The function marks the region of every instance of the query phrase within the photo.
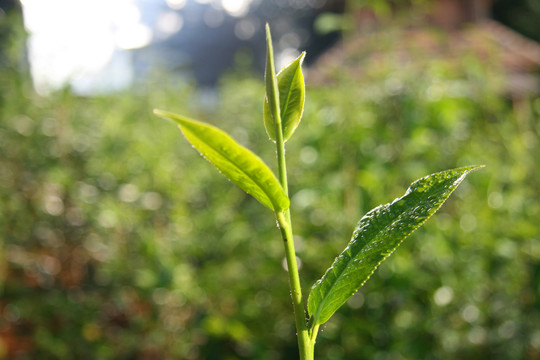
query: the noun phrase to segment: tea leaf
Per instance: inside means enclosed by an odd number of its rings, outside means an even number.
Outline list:
[[[441,172],[430,175],[413,182],[403,197],[396,199],[391,203],[380,206],[370,211],[360,220],[351,240],[345,249],[336,259],[320,280],[313,285],[308,300],[308,311],[311,318],[311,326],[323,324],[362,286],[384,259],[388,257],[405,238],[425,222],[429,217],[435,213],[469,172],[479,168],[479,166],[469,166]]]
[[[265,98],[265,103],[269,103],[266,110],[263,104],[263,113],[269,112],[269,117],[263,114],[265,127],[267,132],[273,141],[277,140],[276,131],[277,124],[281,124],[280,107],[280,98],[277,77],[275,71],[274,58],[271,34],[268,22],[266,25],[266,33],[267,53],[265,73],[265,83],[266,87]]]
[[[155,109],[155,114],[173,121],[178,124],[186,139],[211,163],[225,176],[264,205],[272,210],[279,211],[287,209],[290,204],[289,199],[271,170],[261,159],[249,150],[238,143],[225,132],[211,125],[161,110]]]
[[[279,100],[281,120],[283,132],[283,139],[288,140],[293,134],[300,122],[304,110],[305,90],[304,79],[301,66],[305,56],[305,51],[300,56],[280,71],[277,75],[277,80],[279,92]],[[265,97],[263,108],[263,112],[265,127],[268,135],[272,140],[276,141],[275,124],[270,108],[267,97]]]

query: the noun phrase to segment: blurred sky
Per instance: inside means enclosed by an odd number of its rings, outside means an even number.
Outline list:
[[[264,62],[264,24],[267,20],[271,25],[274,36],[278,64],[287,62],[298,55],[300,49],[304,49],[313,44],[331,44],[335,36],[313,39],[312,27],[316,14],[333,8],[330,0],[275,0],[271,1],[251,0],[21,0],[25,27],[29,34],[28,43],[28,53],[32,76],[36,90],[43,94],[67,85],[76,93],[83,95],[107,92],[127,87],[154,67],[164,70],[186,71],[186,75],[194,77],[200,86],[210,88],[214,87],[220,75],[233,64],[239,51],[245,53],[256,69],[262,69]]]

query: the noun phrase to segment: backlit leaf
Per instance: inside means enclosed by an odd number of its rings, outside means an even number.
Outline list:
[[[254,197],[265,206],[276,211],[281,211],[289,208],[289,199],[271,170],[259,157],[238,143],[225,132],[211,125],[168,112],[155,109],[155,114],[173,121],[178,124],[186,139],[211,163],[225,176],[246,192]]]
[[[469,166],[445,171],[433,174],[420,179],[411,184],[404,196],[396,199],[391,203],[377,207],[369,212],[360,220],[351,240],[345,249],[336,259],[320,280],[315,283],[311,290],[308,301],[308,311],[311,318],[311,326],[323,324],[361,287],[383,260],[389,256],[404,239],[426,221],[429,217],[435,213],[469,172],[480,166]]]
[[[279,92],[279,101],[281,120],[283,132],[283,139],[286,140],[290,138],[299,124],[303,113],[305,96],[305,90],[304,79],[301,66],[305,56],[305,51],[300,56],[280,71],[277,75],[277,80]],[[268,135],[272,140],[276,141],[275,124],[270,108],[267,97],[265,97],[264,102],[263,111],[265,127]]]
[[[268,22],[266,25],[266,36],[267,52],[265,74],[265,86],[266,90],[265,95],[265,104],[268,103],[265,109],[263,105],[264,122],[266,130],[272,140],[276,141],[276,123],[281,123],[280,110],[280,98],[277,77],[275,71],[273,48],[271,34]],[[269,113],[269,118],[266,114],[267,110]],[[279,121],[275,118],[279,117]]]

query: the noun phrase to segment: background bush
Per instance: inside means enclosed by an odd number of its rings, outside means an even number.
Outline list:
[[[73,97],[67,89],[43,98],[33,93],[29,77],[16,59],[22,43],[7,44],[0,74],[0,229],[0,357],[16,359],[294,359],[298,357],[281,241],[271,213],[219,175],[184,141],[175,126],[151,115],[154,106],[203,119],[224,128],[274,167],[274,150],[265,133],[262,121],[263,77],[236,72],[222,80],[220,107],[212,114],[194,107],[196,90],[183,80],[156,77],[124,93],[92,98]],[[439,170],[471,164],[484,164],[488,167],[468,178],[438,214],[403,244],[394,256],[385,262],[366,285],[330,321],[319,334],[317,354],[322,359],[540,359],[540,315],[539,168],[540,98],[525,99],[518,109],[500,94],[500,81],[505,81],[497,65],[470,58],[460,64],[439,59],[421,67],[396,70],[390,63],[366,64],[368,77],[359,83],[338,72],[332,85],[308,86],[305,114],[298,133],[287,145],[294,225],[305,292],[317,280],[348,241],[357,220],[372,207],[401,196],[411,180]]]

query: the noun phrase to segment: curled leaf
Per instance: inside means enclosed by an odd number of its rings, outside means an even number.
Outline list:
[[[305,88],[304,79],[301,67],[305,56],[305,51],[300,56],[280,71],[277,75],[277,79],[279,94],[279,102],[281,122],[284,140],[288,140],[292,135],[298,126],[301,120],[303,114],[305,97]],[[263,108],[263,112],[265,127],[268,135],[272,140],[276,140],[276,132],[275,122],[271,112],[268,97],[265,97]]]

